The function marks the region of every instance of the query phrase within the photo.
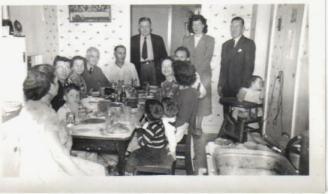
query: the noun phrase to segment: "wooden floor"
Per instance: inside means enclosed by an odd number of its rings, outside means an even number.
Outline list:
[[[194,162],[195,174],[196,176],[198,173],[200,168],[207,169],[206,155],[205,148],[206,144],[210,141],[214,141],[216,138],[217,134],[209,133],[204,133],[199,137],[193,137],[194,139],[195,158]],[[176,170],[176,175],[186,175],[186,174],[185,170]],[[183,161],[179,161],[179,160],[176,162],[181,162],[183,165]]]
[[[195,157],[195,173],[198,174],[198,169],[201,168],[207,169],[206,155],[205,148],[206,144],[210,141],[214,141],[216,139],[217,135],[218,134],[208,133],[203,133],[202,136],[198,137],[194,137],[194,141]]]

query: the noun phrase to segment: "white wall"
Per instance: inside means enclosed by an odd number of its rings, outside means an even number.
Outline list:
[[[259,4],[261,5],[256,5],[256,11],[254,19],[254,25],[255,23],[254,30],[254,39],[256,46],[256,52],[255,65],[254,74],[257,75],[262,76],[260,77],[265,78],[265,72],[267,64],[270,35],[270,33],[272,22],[272,17],[271,17],[273,5],[267,4]]]
[[[231,39],[230,32],[230,22],[233,17],[238,16],[243,17],[245,21],[245,26],[246,30],[244,34],[246,37],[250,37],[250,31],[252,20],[252,15],[253,5],[249,4],[245,5],[226,5],[206,4],[202,4],[201,10],[201,14],[207,19],[208,27],[208,35],[215,37],[215,45],[214,54],[211,65],[212,73],[212,115],[205,118],[203,128],[204,132],[218,133],[220,127],[223,120],[223,116],[222,107],[219,103],[219,97],[217,93],[217,86],[219,78],[220,69],[221,53],[221,47],[224,42]]]
[[[113,50],[116,45],[121,44],[125,45],[128,51],[130,50],[130,6],[125,4],[115,5],[111,5],[111,9],[112,21],[109,23],[70,23],[68,19],[69,15],[68,6],[57,6],[58,22],[59,53],[61,55],[72,57],[76,55],[81,55],[85,57],[86,49],[91,46],[97,47],[100,51],[100,59],[99,64],[100,66],[108,62],[113,60]],[[127,59],[129,59],[129,51],[127,53]]]

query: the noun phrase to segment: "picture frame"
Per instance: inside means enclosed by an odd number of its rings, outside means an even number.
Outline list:
[[[93,22],[111,22],[111,6],[109,5],[68,5],[69,13],[69,21],[73,23]]]

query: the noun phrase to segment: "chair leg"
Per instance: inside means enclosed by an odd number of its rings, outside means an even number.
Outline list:
[[[187,175],[193,175],[193,171],[192,160],[190,153],[186,155],[185,160],[185,166]]]
[[[243,119],[239,119],[238,124],[239,140],[239,142],[243,143],[243,142],[247,141],[247,133],[245,129],[245,120]]]
[[[171,174],[171,175],[175,175],[176,164],[176,160],[172,163]]]
[[[218,138],[223,136],[225,132],[224,133],[226,122],[227,122],[226,119],[224,119],[219,132],[217,136],[217,138]]]

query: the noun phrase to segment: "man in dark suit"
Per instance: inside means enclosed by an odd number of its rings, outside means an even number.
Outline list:
[[[151,33],[151,19],[146,17],[139,18],[139,30],[140,34],[131,37],[131,61],[136,67],[141,85],[148,83],[151,85],[160,85],[161,82],[164,81],[164,77],[161,72],[161,63],[160,65],[161,60],[167,57],[167,53],[163,39],[159,36]]]
[[[221,62],[221,68],[218,86],[218,93],[220,97],[236,97],[238,92],[241,87],[248,87],[248,83],[253,73],[254,68],[255,54],[255,45],[254,41],[243,36],[244,29],[244,22],[243,18],[239,17],[234,17],[231,21],[231,33],[232,39],[228,40],[222,45]]]

